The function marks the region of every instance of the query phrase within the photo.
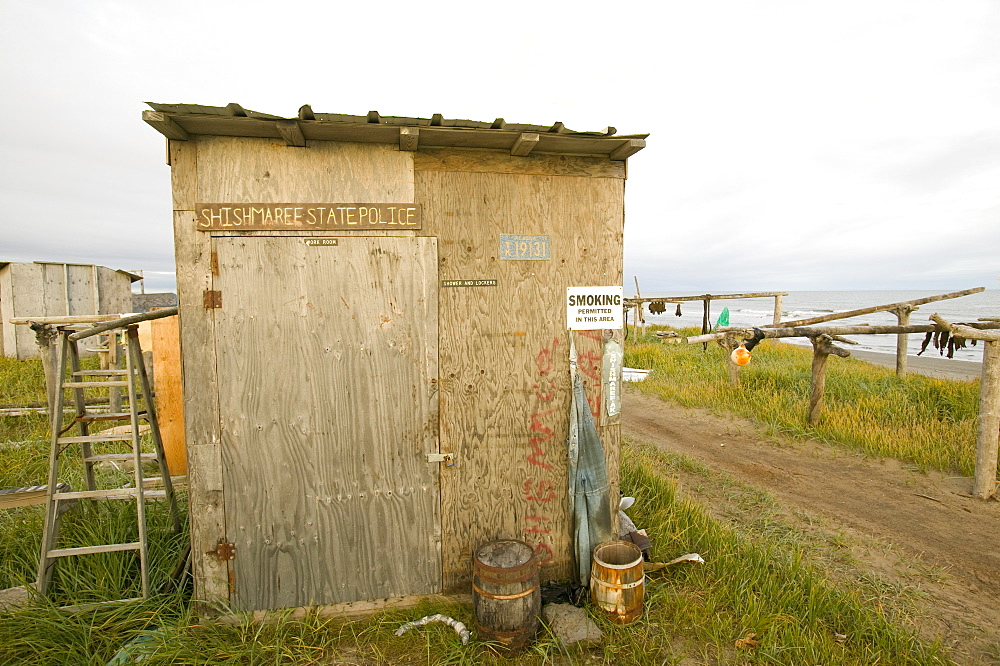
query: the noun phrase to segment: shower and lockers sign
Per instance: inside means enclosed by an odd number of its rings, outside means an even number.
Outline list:
[[[593,287],[568,287],[566,304],[567,328],[571,330],[619,329],[624,327],[623,286],[595,286]]]

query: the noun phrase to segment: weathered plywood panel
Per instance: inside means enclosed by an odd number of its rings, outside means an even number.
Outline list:
[[[0,267],[0,352],[6,356],[16,357],[17,353],[16,334],[16,328],[9,320],[14,317],[13,300],[12,271],[10,264],[6,267]]]
[[[531,175],[550,175],[625,178],[626,172],[625,162],[611,161],[604,157],[545,155],[513,156],[506,152],[479,150],[456,150],[448,148],[425,148],[414,154],[414,169],[422,171],[430,170]]]
[[[133,312],[131,297],[131,280],[124,273],[101,266],[97,267],[98,286],[100,297],[99,310],[96,314],[120,314]]]
[[[187,471],[184,431],[184,420],[179,332],[179,317],[175,315],[150,321],[151,329],[157,420],[168,468],[171,475],[185,475]]]
[[[413,165],[411,153],[399,151],[395,146],[310,141],[307,148],[290,147],[277,140],[221,137],[203,137],[198,139],[198,194],[200,202],[289,202],[334,201],[376,203],[413,202]]]
[[[48,314],[44,294],[44,277],[42,264],[29,263],[13,263],[8,266],[12,283],[12,301],[14,316],[19,317],[44,316]],[[19,360],[38,357],[38,349],[33,331],[27,326],[17,325],[14,329],[16,355]]]
[[[58,268],[63,271],[64,279],[68,278],[68,282],[64,283],[66,295],[68,299],[68,315],[87,315],[98,314],[99,306],[96,279],[96,267],[92,265],[67,264]],[[50,270],[56,269],[56,266],[50,265],[46,267]]]
[[[437,592],[440,588],[440,556],[438,463],[427,463],[426,454],[437,451],[437,390],[436,239],[342,237],[336,246],[307,245],[304,237],[215,238],[219,270],[214,283],[223,295],[223,307],[215,313],[226,512],[229,538],[236,544],[234,606],[247,610],[336,603]]]
[[[218,543],[226,539],[226,528],[219,429],[214,319],[212,313],[203,307],[202,293],[212,287],[211,238],[195,230],[194,208],[197,198],[197,142],[170,141],[174,211],[174,230],[181,345],[183,351],[182,368],[185,420],[185,438],[188,463],[190,526],[195,599],[200,613],[209,611],[213,602],[229,603],[229,561],[218,559],[212,555]]]
[[[500,537],[526,539],[547,562],[543,577],[568,577],[571,571],[570,526],[568,517],[566,447],[570,393],[564,302],[566,286],[620,285],[624,181],[618,178],[522,175],[418,170],[416,200],[424,206],[425,233],[441,237],[439,279],[497,279],[497,287],[441,288],[441,451],[458,453],[456,464],[442,472],[442,520],[444,589],[461,589],[469,585],[473,550],[486,541]],[[544,261],[499,260],[499,234],[550,234],[552,259]],[[600,409],[600,362],[603,339],[600,331],[575,334],[580,363],[595,410]],[[603,426],[601,435],[609,452],[609,472],[617,488],[618,425]]]

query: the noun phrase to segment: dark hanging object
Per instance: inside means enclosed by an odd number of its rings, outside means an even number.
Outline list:
[[[650,302],[648,307],[650,314],[661,314],[665,312],[666,308],[665,303],[661,302]]]
[[[764,339],[764,332],[760,328],[753,328],[754,333],[753,337],[748,339],[744,341],[744,346],[747,351],[751,351],[756,345]]]
[[[681,317],[682,315],[681,308],[681,304],[677,302],[676,306],[675,315],[677,317]]]
[[[922,343],[920,350],[916,356],[920,356],[926,350],[928,346],[931,342],[935,332],[929,330],[926,334]]]

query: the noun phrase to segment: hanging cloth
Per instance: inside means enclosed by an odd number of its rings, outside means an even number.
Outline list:
[[[593,550],[597,545],[614,539],[609,484],[603,446],[597,432],[585,391],[582,378],[577,370],[577,360],[572,330],[570,332],[570,368],[573,387],[573,398],[571,402],[569,435],[568,439],[570,516],[573,526],[573,547],[576,560],[578,581],[583,586],[589,585],[591,563]]]

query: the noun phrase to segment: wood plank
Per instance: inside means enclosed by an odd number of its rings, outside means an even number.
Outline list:
[[[164,113],[151,110],[143,110],[142,117],[144,121],[166,137],[167,139],[181,141],[187,140],[189,137],[187,132],[169,117]]]
[[[288,146],[301,147],[306,147],[306,141],[298,122],[294,120],[280,120],[276,122],[277,130]]]
[[[622,284],[621,251],[624,181],[619,178],[570,177],[429,170],[417,171],[417,199],[425,208],[425,233],[440,236],[440,279],[497,279],[497,287],[443,289],[440,293],[441,451],[457,453],[456,464],[442,470],[442,551],[445,591],[468,588],[473,549],[496,538],[523,538],[548,559],[541,578],[566,578],[571,574],[570,526],[566,500],[567,474],[565,446],[570,400],[567,335],[565,329],[565,287]],[[552,234],[550,261],[498,261],[500,233]],[[602,335],[577,334],[578,349],[583,356],[590,396],[599,407]],[[617,493],[618,424],[599,428],[608,453],[609,471]],[[572,226],[559,223],[572,217]]]
[[[201,294],[207,289],[212,290],[211,239],[194,229],[194,206],[198,198],[198,153],[200,141],[184,142],[171,141],[171,154],[174,213],[174,230],[181,345],[186,351],[182,368],[187,452],[189,473],[189,501],[192,560],[196,609],[208,613],[213,601],[229,601],[229,563],[218,559],[213,554],[219,541],[226,538],[226,518],[224,508],[218,406],[216,391],[217,381],[214,320],[212,314],[201,306]]]
[[[419,128],[413,127],[400,127],[399,149],[405,151],[416,151],[419,146]]]
[[[229,539],[240,549],[233,563],[236,584],[233,603],[244,610],[323,604],[434,592],[440,588],[437,464],[427,464],[425,453],[437,451],[436,376],[436,313],[434,306],[437,266],[434,238],[342,238],[337,246],[308,246],[301,237],[216,238],[219,273],[216,283],[232,304],[216,312],[219,346],[220,406]]]
[[[199,137],[198,178],[199,202],[251,201],[277,203],[291,201],[335,201],[384,203],[413,202],[412,153],[399,151],[395,145],[371,145],[346,143],[316,142],[306,151],[290,151],[281,143],[267,139],[216,137]]]
[[[49,550],[46,554],[48,558],[63,557],[99,553],[116,552],[130,550],[138,550],[141,545],[137,542],[133,543],[110,544],[95,546],[68,548]]]
[[[623,162],[613,162],[603,157],[573,156],[531,155],[524,157],[515,157],[505,152],[481,150],[459,150],[424,147],[414,155],[414,168],[419,171],[461,171],[485,173],[500,173],[530,175],[555,175],[618,178],[624,179],[626,174]]]
[[[510,155],[523,157],[529,155],[537,146],[540,138],[537,133],[521,133],[516,139],[510,151]]]
[[[179,329],[179,316],[174,316],[151,321],[152,347],[157,418],[167,464],[171,475],[182,475],[187,473],[187,465],[184,435],[184,419]]]
[[[645,147],[645,140],[641,139],[626,139],[610,153],[610,159],[614,161],[623,161]]]

